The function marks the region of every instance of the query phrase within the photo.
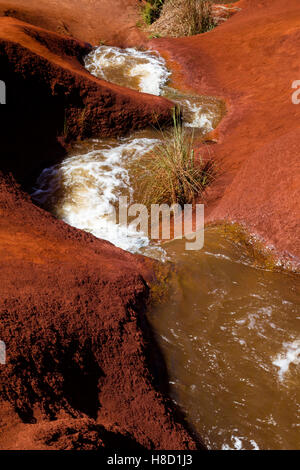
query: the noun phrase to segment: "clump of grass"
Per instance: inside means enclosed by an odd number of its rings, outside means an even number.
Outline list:
[[[212,6],[212,0],[165,0],[164,5],[159,18],[154,23],[151,28],[155,32],[165,36],[174,36],[172,37],[189,36],[206,32],[212,29],[216,26],[216,21],[213,15]]]
[[[212,0],[184,0],[184,19],[186,26],[186,30],[189,36],[207,32],[215,27],[215,22],[212,13]]]
[[[174,111],[173,116],[173,129],[167,134],[162,132],[162,142],[155,147],[154,154],[150,154],[144,159],[145,170],[140,188],[142,192],[143,203],[148,206],[152,204],[179,204],[181,205],[193,203],[196,197],[202,194],[207,185],[211,183],[214,178],[215,171],[214,162],[210,159],[205,161],[200,158],[195,159],[194,144],[194,136],[193,131],[189,133],[182,125],[178,111]]]

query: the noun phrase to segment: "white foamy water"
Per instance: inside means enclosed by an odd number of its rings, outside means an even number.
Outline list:
[[[65,159],[62,163],[44,170],[37,181],[32,198],[70,225],[91,233],[97,237],[107,240],[119,247],[132,252],[144,251],[145,247],[153,248],[152,256],[164,259],[165,253],[162,248],[150,246],[150,240],[132,225],[127,226],[116,223],[115,206],[120,195],[132,196],[127,162],[143,156],[161,139],[161,133],[157,132],[157,138],[140,138],[137,133],[125,139],[117,139],[113,141],[95,140],[81,147],[80,151]],[[211,106],[203,113],[199,98],[181,94],[175,90],[169,89],[166,85],[170,75],[163,58],[151,51],[141,51],[134,49],[123,49],[107,46],[100,46],[92,51],[85,59],[86,68],[95,76],[117,84],[155,95],[170,93],[175,102],[181,104],[186,126],[200,128],[206,133],[212,129],[213,114]],[[162,250],[156,255],[157,250]]]
[[[166,66],[165,60],[156,53],[151,51],[141,51],[131,48],[123,49],[103,45],[95,49],[85,57],[85,65],[88,71],[99,78],[146,93],[156,95],[160,95],[171,90],[175,93],[174,101],[182,107],[185,126],[200,129],[205,133],[210,132],[213,128],[214,115],[213,111],[206,109],[199,102],[198,98],[193,99],[184,97],[176,98],[176,90],[165,87],[171,75]]]
[[[231,446],[227,444],[223,444],[222,449],[223,450],[238,450],[238,451],[247,449],[244,446],[244,438],[242,437],[232,436],[232,444]],[[249,443],[251,447],[251,450],[260,450],[257,444],[254,440],[250,440]]]
[[[213,123],[214,117],[213,113],[203,111],[203,106],[196,103],[194,103],[190,100],[186,100],[186,105],[188,110],[192,117],[192,119],[183,123],[187,127],[197,128],[202,130],[203,132],[208,133],[213,130]]]
[[[299,339],[292,342],[287,342],[283,344],[283,350],[277,356],[273,362],[274,365],[279,368],[278,373],[280,381],[283,381],[286,375],[289,371],[291,364],[298,365],[300,364],[300,341]]]
[[[135,252],[149,244],[149,239],[131,225],[123,226],[116,223],[114,202],[115,204],[121,194],[122,188],[127,188],[127,193],[130,197],[132,192],[129,186],[129,175],[125,165],[128,159],[132,160],[147,153],[156,143],[156,139],[140,138],[132,139],[127,138],[114,145],[108,145],[104,148],[97,149],[97,141],[95,141],[92,149],[86,153],[80,153],[67,158],[61,163],[43,171],[37,181],[36,188],[32,195],[33,200],[41,204],[49,203],[54,209],[55,215],[70,225],[91,233],[97,237],[110,241],[117,246],[129,251]]]
[[[105,80],[113,82],[115,77],[115,83],[124,84],[119,75],[136,78],[136,82],[132,82],[132,87],[129,80],[128,86],[138,90],[138,91],[159,96],[163,87],[167,82],[171,74],[166,67],[164,59],[158,55],[149,51],[140,51],[132,48],[122,49],[116,47],[104,46],[100,46],[87,55],[85,61],[86,68],[94,75]]]

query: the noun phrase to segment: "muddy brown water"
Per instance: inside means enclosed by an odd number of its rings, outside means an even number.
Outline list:
[[[60,164],[44,170],[37,182],[33,195],[34,200],[71,225],[93,233],[100,238],[105,238],[125,249],[168,260],[171,272],[170,295],[150,309],[148,315],[162,349],[168,367],[171,397],[184,411],[188,420],[211,449],[300,449],[300,287],[298,275],[257,269],[242,244],[232,242],[216,229],[206,229],[204,249],[197,251],[185,251],[184,241],[177,240],[158,246],[153,244],[144,236],[124,227],[117,231],[112,219],[112,210],[118,197],[127,194],[132,201],[135,197],[132,170],[133,161],[136,170],[140,158],[155,147],[161,136],[157,130],[150,129],[121,139],[93,140],[76,144],[66,159]],[[87,58],[86,64],[91,73],[110,81],[152,94],[162,94],[182,105],[186,125],[203,134],[216,127],[224,112],[223,104],[214,98],[188,95],[167,87],[169,74],[162,59],[133,49],[125,50],[101,46]]]
[[[267,271],[253,267],[253,261],[242,247],[221,236],[217,230],[206,229],[204,250],[196,252],[185,251],[184,241],[174,241],[164,246],[175,265],[175,273],[171,283],[170,294],[165,301],[153,307],[149,313],[149,318],[165,356],[169,372],[172,398],[182,407],[188,419],[203,438],[210,449],[298,449],[300,445],[300,314],[299,306],[300,290],[299,277],[292,274]]]

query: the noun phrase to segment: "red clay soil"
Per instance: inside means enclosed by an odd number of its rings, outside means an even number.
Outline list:
[[[11,16],[32,24],[52,31],[71,36],[77,39],[90,42],[94,45],[99,45],[99,43],[104,41],[111,45],[117,45],[121,47],[125,47],[136,46],[144,43],[145,37],[137,25],[141,19],[141,4],[139,0],[32,0],[0,0],[0,16]]]
[[[300,165],[299,160],[300,132],[300,105],[292,105],[292,81],[300,79],[299,68],[300,33],[300,4],[298,0],[283,1],[279,0],[242,0],[234,5],[242,9],[219,27],[205,34],[190,38],[152,40],[150,44],[169,60],[174,72],[174,82],[176,86],[208,95],[217,96],[225,100],[228,112],[214,136],[218,142],[212,149],[220,169],[220,175],[208,194],[207,223],[222,220],[236,221],[243,224],[286,260],[299,266],[300,260]]]
[[[126,133],[129,127],[143,127],[159,115],[162,122],[169,120],[171,103],[163,99],[130,91],[91,77],[80,64],[81,56],[90,48],[85,44],[9,18],[0,18],[0,78],[7,83],[7,105],[1,106],[0,232],[0,286],[0,339],[7,345],[7,364],[0,366],[0,449],[90,449],[109,448],[194,449],[203,446],[187,429],[179,412],[168,398],[168,379],[164,364],[144,314],[149,292],[148,284],[153,268],[143,259],[125,252],[88,234],[70,227],[34,205],[26,194],[15,184],[15,178],[29,187],[36,172],[62,155],[66,142],[79,137]],[[67,135],[61,136],[65,126]]]
[[[0,2],[0,11],[49,29],[53,33],[9,18],[0,19],[0,79],[6,81],[12,106],[1,106],[1,163],[3,171],[0,181],[0,265],[1,305],[0,339],[7,344],[7,364],[0,366],[0,449],[68,449],[127,448],[184,449],[201,447],[182,423],[182,418],[167,398],[166,371],[144,314],[151,268],[143,259],[124,252],[108,243],[68,226],[32,204],[29,198],[16,184],[9,171],[25,186],[29,186],[37,171],[63,154],[67,142],[76,138],[113,134],[144,126],[159,113],[163,122],[168,120],[170,103],[165,100],[135,93],[91,77],[82,67],[81,57],[91,46],[59,35],[58,31],[95,44],[101,39],[120,45],[144,40],[135,25],[138,14],[136,0],[90,2],[86,1],[38,1],[15,0]],[[212,148],[223,172],[208,194],[207,221],[235,220],[244,224],[293,262],[299,260],[299,129],[300,107],[291,103],[291,82],[300,78],[298,74],[300,7],[298,0],[242,0],[238,5],[242,10],[212,32],[192,38],[155,40],[151,44],[165,54],[176,70],[174,81],[180,87],[226,99],[228,113],[215,135],[219,142]]]
[[[0,449],[96,449],[101,447],[116,448],[194,449],[196,444],[177,416],[173,405],[164,395],[162,388],[167,379],[162,360],[151,334],[144,312],[148,291],[145,279],[150,271],[143,258],[136,257],[90,235],[68,226],[34,205],[10,179],[1,177],[0,208],[1,285],[0,308],[1,313],[0,338],[7,344],[7,364],[0,366]]]
[[[90,50],[90,45],[27,24],[15,19],[1,17],[0,22],[0,79],[5,81],[7,89],[7,103],[5,120],[6,126],[2,141],[2,149],[9,164],[18,157],[20,163],[14,167],[19,171],[17,177],[23,178],[27,174],[29,158],[34,166],[42,159],[41,166],[56,155],[60,157],[59,147],[66,142],[79,138],[84,139],[96,136],[108,136],[125,134],[133,129],[142,128],[150,124],[156,124],[158,119],[163,123],[170,121],[172,103],[165,99],[123,88],[98,79],[89,74],[82,65],[82,56]],[[47,149],[42,157],[40,148]],[[12,122],[8,126],[7,118]],[[39,154],[39,158],[35,159],[35,154]],[[22,140],[21,149],[18,147]],[[19,139],[14,138],[17,134]]]

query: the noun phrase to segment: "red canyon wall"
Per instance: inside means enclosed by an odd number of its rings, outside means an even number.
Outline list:
[[[90,49],[88,45],[10,18],[0,18],[0,77],[7,85],[7,104],[0,107],[1,124],[0,221],[0,319],[0,339],[7,345],[7,364],[0,366],[0,449],[79,449],[118,448],[191,449],[203,446],[193,438],[167,395],[168,379],[164,364],[144,314],[149,289],[145,280],[151,277],[151,266],[146,266],[145,261],[81,231],[72,228],[35,206],[15,182],[14,178],[29,187],[37,171],[62,156],[68,142],[78,137],[122,134],[132,127],[142,127],[155,120],[169,121],[171,103],[163,99],[126,90],[91,77],[81,65],[81,55]],[[80,117],[84,108],[84,120]]]
[[[0,338],[7,343],[7,365],[0,367],[0,449],[77,448],[121,447],[174,448],[195,448],[197,444],[185,427],[161,388],[165,372],[143,312],[148,293],[146,278],[151,274],[144,261],[80,231],[69,227],[33,205],[8,174],[10,170],[24,186],[29,185],[38,169],[62,155],[66,141],[82,136],[106,135],[144,125],[158,110],[165,122],[171,105],[165,100],[131,92],[90,77],[80,65],[80,55],[90,47],[66,36],[95,43],[103,39],[119,45],[143,42],[145,37],[136,28],[138,14],[136,1],[40,1],[15,0],[0,2],[0,12],[49,29],[52,33],[6,18],[0,20],[0,77],[14,87],[14,108],[1,107],[1,161],[3,172],[0,183],[0,256],[1,313]],[[290,259],[299,258],[299,129],[300,107],[291,104],[291,83],[298,78],[298,54],[300,43],[300,5],[298,0],[243,0],[237,5],[242,9],[226,23],[205,35],[183,39],[162,39],[151,42],[175,65],[175,84],[201,93],[219,96],[226,100],[228,113],[215,135],[219,142],[213,147],[220,166],[220,175],[209,194],[207,213],[209,221],[225,219],[241,221]],[[86,108],[85,125],[82,130],[82,111]],[[68,128],[67,135],[61,136],[65,122]]]
[[[60,158],[65,144],[77,138],[87,138],[99,135],[103,136],[122,135],[134,129],[143,128],[150,124],[155,125],[158,118],[162,124],[170,121],[170,110],[173,105],[168,100],[150,95],[142,94],[99,80],[88,73],[81,63],[81,57],[90,50],[90,45],[27,24],[9,17],[1,17],[0,22],[0,79],[5,81],[7,88],[7,107],[1,111],[6,113],[4,118],[6,126],[0,128],[3,155],[2,160],[2,168],[13,169],[19,181],[23,181],[35,170],[35,174],[56,158]]]
[[[119,448],[192,449],[197,445],[182,425],[178,423],[172,403],[164,397],[154,379],[159,379],[161,385],[168,381],[162,362],[143,313],[149,290],[141,274],[147,277],[148,270],[144,261],[88,234],[70,227],[39,208],[35,207],[11,180],[1,177],[0,206],[0,252],[1,258],[0,281],[1,286],[0,307],[1,314],[0,337],[7,344],[7,365],[0,367],[0,449],[76,449]]]
[[[226,101],[228,113],[215,134],[218,143],[211,148],[218,162],[220,175],[208,194],[207,221],[228,220],[240,222],[270,245],[287,260],[299,265],[300,259],[300,170],[299,157],[300,135],[300,105],[292,105],[292,81],[300,79],[299,66],[300,30],[300,4],[298,0],[242,0],[234,5],[242,9],[229,20],[211,32],[191,38],[171,39],[159,39],[151,42],[172,64],[175,70],[174,81],[176,85],[199,93],[221,97]]]
[[[127,46],[135,46],[144,41],[144,37],[137,25],[140,19],[140,4],[139,0],[31,0],[0,0],[0,16],[11,16],[32,24],[52,31],[71,36],[77,39],[87,41],[94,45],[98,45],[102,40],[112,45]]]

